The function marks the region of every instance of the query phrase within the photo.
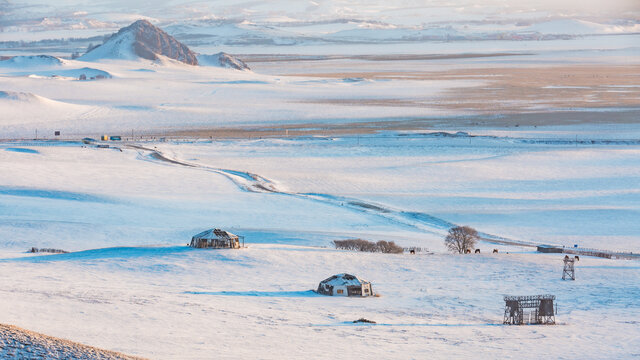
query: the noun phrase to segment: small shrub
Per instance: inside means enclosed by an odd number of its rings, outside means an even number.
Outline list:
[[[374,321],[363,318],[361,318],[357,320],[352,321],[354,322],[352,323],[367,323],[376,324],[376,322]]]
[[[336,249],[348,250],[366,252],[396,253],[403,253],[403,248],[397,245],[392,241],[389,242],[380,240],[376,243],[361,239],[349,239],[345,240],[335,240],[334,243]]]
[[[378,241],[376,245],[380,250],[380,252],[385,253],[403,253],[403,248],[397,245],[392,241],[388,242],[384,241]]]
[[[36,253],[68,253],[68,251],[63,250],[59,249],[45,248],[38,249],[38,248],[33,247],[27,252]]]

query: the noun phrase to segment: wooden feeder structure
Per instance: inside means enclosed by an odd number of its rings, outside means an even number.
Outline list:
[[[555,324],[555,316],[554,305],[555,295],[534,295],[532,296],[504,296],[505,308],[503,324],[512,325],[536,324],[549,325]]]

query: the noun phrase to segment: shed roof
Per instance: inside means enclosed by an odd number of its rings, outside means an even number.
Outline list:
[[[340,274],[334,275],[322,281],[321,280],[321,284],[328,284],[334,286],[357,286],[369,283],[368,281],[361,279],[356,276],[350,274],[342,273]]]
[[[193,238],[198,239],[236,239],[239,237],[238,236],[229,232],[220,229],[214,228],[216,229],[209,229],[197,234],[193,236]]]

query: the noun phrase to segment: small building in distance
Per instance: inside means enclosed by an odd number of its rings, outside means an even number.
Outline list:
[[[549,245],[538,245],[537,248],[537,252],[546,253],[563,253],[563,248],[561,247]]]
[[[333,296],[359,296],[364,297],[373,295],[371,283],[350,274],[342,273],[330,277],[320,282],[317,291],[318,294]]]
[[[189,246],[195,248],[228,248],[237,249],[244,247],[244,237],[236,235],[220,229],[209,229],[193,236]],[[242,238],[242,245],[241,247],[240,241]]]

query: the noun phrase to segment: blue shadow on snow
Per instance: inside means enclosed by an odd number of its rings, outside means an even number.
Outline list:
[[[11,148],[6,148],[5,151],[21,153],[38,154],[40,153],[36,150],[27,148],[17,148],[9,147]]]
[[[0,259],[0,261],[14,261],[37,262],[72,261],[92,260],[115,259],[129,259],[143,257],[153,257],[173,255],[195,250],[187,246],[143,246],[141,247],[115,247],[80,251],[58,254],[52,254],[28,256],[16,258]]]
[[[409,323],[399,323],[395,324],[387,323],[355,323],[351,321],[348,321],[335,324],[315,324],[310,326],[323,327],[346,326],[371,326],[400,327],[484,327],[503,326],[507,326],[501,323],[490,323],[468,324],[441,324]]]
[[[240,296],[263,297],[311,297],[322,296],[311,290],[305,291],[231,291],[209,292],[190,291],[186,291],[185,294],[205,295],[222,296]]]
[[[105,197],[82,193],[64,191],[52,190],[36,189],[13,187],[6,187],[0,186],[0,195],[31,197],[51,199],[76,201],[110,203],[117,203],[112,199]]]

